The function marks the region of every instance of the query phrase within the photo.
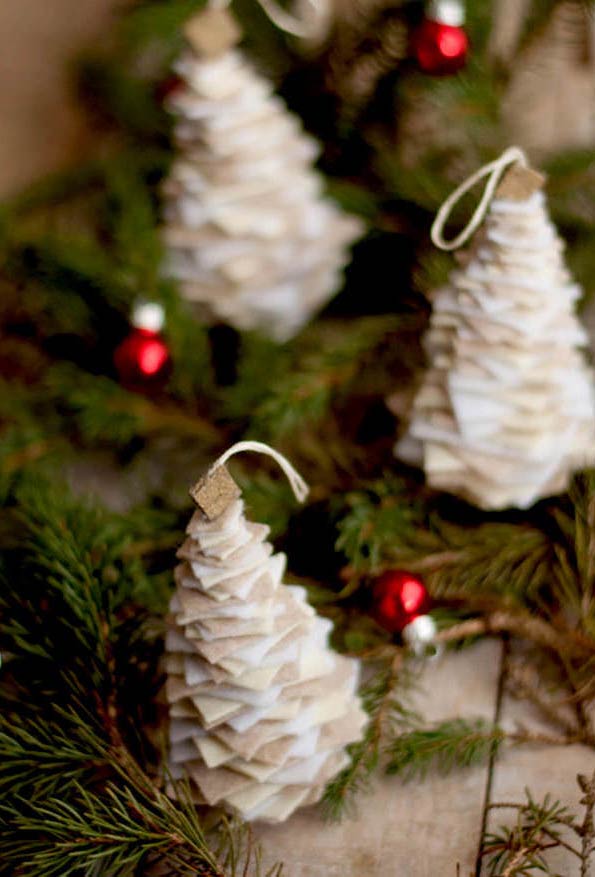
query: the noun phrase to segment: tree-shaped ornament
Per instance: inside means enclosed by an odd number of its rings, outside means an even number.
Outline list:
[[[366,719],[356,692],[360,664],[335,653],[326,645],[332,623],[316,615],[301,587],[284,584],[285,555],[273,553],[266,526],[247,521],[240,491],[224,465],[233,454],[247,450],[269,454],[281,465],[298,499],[303,500],[309,489],[284,457],[261,443],[242,442],[228,449],[190,493],[198,506],[187,528],[187,537],[178,553],[181,562],[175,571],[176,589],[171,606],[172,619],[166,640],[172,776],[188,775],[196,801],[225,807],[248,820],[283,821],[298,807],[318,801],[327,782],[347,763],[344,746],[359,739]]]
[[[227,9],[208,8],[191,19],[184,30],[188,45],[174,67],[181,81],[166,101],[175,118],[174,139],[179,153],[164,188],[164,236],[167,254],[165,273],[179,281],[183,296],[196,305],[197,314],[207,321],[228,323],[241,330],[258,330],[281,342],[292,337],[338,290],[351,243],[362,233],[360,221],[343,213],[323,195],[323,178],[311,167],[319,148],[271,88],[234,46],[240,34]]]
[[[429,366],[414,402],[408,433],[397,445],[396,454],[408,462],[422,465],[430,486],[457,494],[486,510],[530,506],[539,499],[566,489],[573,470],[595,462],[595,411],[592,374],[581,351],[588,339],[574,312],[582,291],[572,280],[562,258],[564,246],[548,216],[543,190],[543,178],[528,166],[523,152],[513,147],[464,183],[442,206],[431,233],[436,246],[450,251],[462,245],[483,222],[482,228],[445,287],[437,291],[425,344]],[[489,178],[484,195],[467,228],[452,241],[445,241],[441,231],[455,203],[484,176]]]

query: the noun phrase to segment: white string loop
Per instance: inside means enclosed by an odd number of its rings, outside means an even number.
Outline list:
[[[309,492],[309,487],[305,481],[288,460],[280,453],[264,443],[253,441],[242,441],[235,444],[222,454],[209,469],[208,475],[211,475],[219,466],[223,465],[233,456],[239,453],[250,451],[260,453],[270,457],[275,460],[286,476],[296,498],[300,502],[304,502]]]
[[[311,14],[306,14],[300,19],[288,12],[274,0],[256,0],[274,25],[288,34],[303,39],[313,39],[319,36],[322,28],[328,20],[330,15],[330,0],[304,0],[311,9]],[[215,8],[228,8],[233,0],[210,0],[211,6]]]
[[[469,240],[472,234],[477,230],[484,218],[497,187],[507,167],[517,162],[527,168],[528,163],[525,153],[518,147],[509,147],[499,158],[479,169],[451,193],[439,209],[431,229],[431,239],[435,246],[444,251],[451,251],[457,249]],[[485,177],[488,177],[482,197],[468,223],[456,237],[450,240],[444,238],[444,229],[453,209],[463,196]]]

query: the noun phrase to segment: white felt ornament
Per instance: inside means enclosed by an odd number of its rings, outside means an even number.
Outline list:
[[[543,179],[528,167],[523,152],[513,147],[462,185],[443,205],[432,231],[435,244],[448,251],[459,246],[483,223],[460,267],[435,295],[430,328],[424,341],[430,364],[416,397],[407,435],[397,446],[396,453],[409,462],[423,465],[429,485],[454,493],[487,510],[516,506],[524,509],[541,498],[565,490],[574,470],[595,461],[595,409],[592,374],[581,352],[588,340],[573,311],[582,291],[571,278],[563,260],[563,244],[549,218],[542,189]],[[467,228],[452,241],[446,241],[441,231],[455,202],[483,176],[489,177],[484,195]]]
[[[171,771],[174,778],[188,774],[196,801],[225,807],[249,820],[284,821],[297,807],[317,802],[327,782],[348,762],[343,747],[359,739],[366,719],[356,693],[359,663],[332,652],[326,644],[332,623],[318,616],[308,604],[303,588],[284,584],[285,556],[272,553],[267,527],[246,521],[241,493],[223,465],[231,455],[248,449],[271,455],[283,468],[298,498],[304,499],[308,488],[285,458],[260,443],[242,442],[225,453],[191,492],[198,506],[187,528],[187,537],[178,553],[181,563],[175,570],[176,591],[171,604],[171,624],[166,638],[167,695],[170,706]]]
[[[337,292],[351,243],[362,233],[360,221],[343,213],[323,195],[323,179],[311,166],[319,150],[314,140],[305,134],[297,117],[290,114],[269,83],[258,74],[234,44],[239,35],[226,9],[208,8],[187,24],[188,47],[174,67],[182,83],[170,95],[167,106],[175,116],[174,138],[179,151],[164,188],[164,237],[167,254],[165,273],[179,281],[182,294],[193,303],[203,320],[226,322],[241,330],[258,330],[281,342],[291,337]]]

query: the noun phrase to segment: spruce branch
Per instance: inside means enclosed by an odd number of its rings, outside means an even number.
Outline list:
[[[293,358],[291,368],[270,387],[252,416],[251,427],[253,433],[265,438],[278,439],[294,430],[302,430],[319,422],[343,394],[348,392],[358,377],[365,372],[365,363],[388,335],[404,325],[405,318],[391,315],[380,317],[369,317],[359,320],[356,328],[346,322],[310,328]]]
[[[405,543],[411,538],[414,525],[419,514],[419,505],[409,502],[405,482],[388,472],[385,477],[368,484],[362,489],[348,493],[342,502],[342,515],[337,522],[338,535],[335,547],[346,555],[351,570],[357,574],[377,572],[387,560],[396,543]]]
[[[527,801],[523,804],[501,804],[489,805],[490,809],[511,808],[517,816],[513,827],[503,826],[493,833],[487,833],[484,839],[481,856],[488,861],[488,874],[492,877],[527,877],[536,871],[547,871],[546,852],[562,845],[562,831],[572,825],[572,817],[568,810],[558,801],[552,800],[548,794],[542,802],[536,802],[526,789]]]
[[[595,652],[595,641],[564,625],[555,625],[527,612],[517,611],[495,610],[491,612],[487,611],[483,617],[468,619],[439,632],[436,636],[436,643],[451,643],[478,636],[506,633],[512,634],[546,648],[558,654],[569,653],[580,658],[589,659]]]
[[[0,591],[2,603],[1,643],[8,655],[0,682],[0,787],[3,793],[0,809],[0,874],[45,877],[91,874],[127,877],[148,864],[161,861],[176,874],[230,877],[235,872],[224,865],[235,843],[234,867],[260,867],[253,849],[240,853],[244,842],[231,831],[220,831],[218,840],[207,833],[185,785],[172,784],[176,800],[166,793],[155,769],[153,748],[144,739],[147,720],[146,706],[154,702],[158,680],[155,645],[145,625],[145,613],[131,601],[146,590],[146,576],[136,552],[127,552],[133,534],[119,518],[72,499],[65,493],[34,482],[22,486],[15,518],[20,528],[7,556]]]
[[[492,727],[483,720],[473,720],[456,719],[425,728],[419,728],[400,735],[387,747],[388,759],[386,770],[388,774],[398,775],[407,780],[424,777],[430,769],[436,768],[440,773],[446,774],[457,768],[465,768],[485,763],[508,737],[501,729]]]
[[[580,788],[584,795],[580,803],[585,807],[585,811],[583,821],[576,829],[581,841],[581,845],[580,856],[581,860],[580,877],[589,877],[590,870],[589,866],[592,857],[595,853],[595,771],[589,779],[583,775],[579,775],[577,779]]]
[[[583,819],[579,821],[559,802],[548,795],[540,802],[535,801],[529,791],[525,790],[526,800],[523,804],[504,802],[496,802],[489,805],[490,811],[509,810],[515,814],[514,825],[503,825],[494,832],[487,832],[483,839],[480,857],[487,860],[489,877],[527,877],[536,872],[550,873],[548,865],[548,854],[554,849],[563,849],[577,861],[577,877],[589,877],[595,851],[595,772],[590,779],[580,774],[576,779],[584,796],[580,802],[584,809]],[[580,842],[580,847],[575,846],[576,837]]]
[[[403,665],[403,654],[399,651],[394,654],[387,668],[376,674],[364,688],[362,692],[363,705],[370,719],[362,740],[349,747],[350,764],[341,771],[328,785],[322,802],[325,814],[330,819],[337,820],[346,812],[353,811],[357,794],[369,789],[372,776],[380,763],[387,736],[393,735],[400,724],[413,722],[416,717],[397,696],[396,685],[402,681]],[[399,694],[403,686],[399,685]]]

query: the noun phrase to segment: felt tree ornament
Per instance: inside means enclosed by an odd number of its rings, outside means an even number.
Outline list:
[[[208,8],[190,20],[186,27],[187,47],[175,66],[180,82],[166,101],[175,118],[174,139],[179,153],[164,188],[164,237],[167,253],[165,273],[179,281],[182,294],[194,304],[199,315],[207,321],[228,323],[241,330],[258,330],[281,342],[290,338],[338,291],[350,244],[362,232],[359,220],[344,214],[323,196],[323,178],[311,167],[319,148],[303,130],[299,121],[272,92],[272,86],[257,73],[235,45],[240,33],[226,9]]]
[[[247,820],[283,821],[298,807],[318,801],[328,780],[347,763],[344,746],[359,739],[366,719],[356,693],[359,663],[332,652],[326,643],[332,624],[314,613],[302,588],[284,584],[285,556],[272,551],[266,526],[247,521],[240,491],[223,464],[234,454],[248,450],[269,454],[282,466],[298,498],[304,500],[308,487],[284,457],[261,443],[242,442],[228,449],[190,493],[198,506],[187,528],[187,537],[178,553],[180,563],[175,572],[176,589],[171,606],[172,619],[166,640],[172,776],[189,775],[196,801],[225,807]]]
[[[464,243],[483,221],[483,227],[445,286],[436,293],[430,327],[425,340],[429,366],[416,397],[407,436],[397,445],[397,454],[409,462],[422,464],[431,487],[452,492],[487,510],[530,506],[541,498],[565,490],[573,470],[595,461],[595,412],[592,375],[581,352],[588,340],[573,311],[582,290],[571,278],[563,260],[563,244],[547,214],[542,177],[528,167],[523,151],[513,147],[462,185],[442,206],[432,230],[433,241],[443,249],[452,250]],[[484,176],[490,177],[483,197],[468,227],[452,241],[445,241],[441,230],[458,199]]]

